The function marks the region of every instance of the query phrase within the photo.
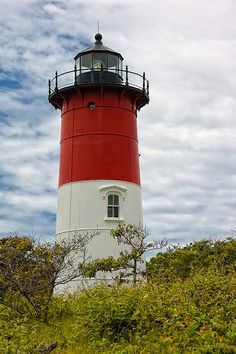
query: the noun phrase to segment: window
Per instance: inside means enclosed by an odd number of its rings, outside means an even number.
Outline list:
[[[115,55],[113,55],[109,54],[108,57],[108,70],[110,71],[117,72],[118,70],[118,57]]]
[[[126,194],[128,190],[124,187],[120,185],[114,184],[110,184],[108,185],[104,185],[99,188],[101,193],[102,201],[103,213],[104,217],[104,221],[109,224],[110,223],[114,223],[123,222],[124,220],[126,207],[125,205],[125,201],[127,196]]]
[[[94,110],[95,108],[95,103],[93,102],[89,102],[87,106],[89,108],[87,109]]]
[[[118,196],[114,194],[109,194],[108,197],[107,213],[107,217],[112,218],[119,218],[119,196]]]
[[[81,56],[81,65],[82,73],[87,71],[91,69],[90,68],[92,60],[92,54],[90,54],[92,53]]]
[[[93,52],[93,56],[92,65],[91,69],[97,70],[101,70],[103,69],[107,70],[107,54],[105,53],[97,52],[99,53]]]

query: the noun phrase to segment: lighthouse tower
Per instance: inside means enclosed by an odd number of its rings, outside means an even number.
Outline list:
[[[103,45],[101,33],[96,33],[94,45],[78,53],[75,57],[75,63],[74,70],[60,74],[56,73],[55,77],[49,81],[49,101],[56,108],[61,110],[60,168],[59,175],[58,201],[56,235],[58,239],[65,239],[78,232],[97,232],[88,249],[89,254],[94,258],[111,256],[118,257],[121,249],[116,242],[110,235],[110,230],[117,227],[118,223],[141,225],[143,219],[140,180],[139,158],[137,128],[137,111],[149,102],[149,86],[145,76],[129,71],[127,66],[123,68],[123,58],[121,54]]]

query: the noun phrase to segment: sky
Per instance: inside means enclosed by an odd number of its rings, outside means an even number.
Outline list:
[[[210,236],[227,236],[236,229],[236,73],[236,0],[95,0],[91,1],[83,0],[0,0],[0,24],[1,28],[0,47],[0,236],[16,233],[34,236],[43,240],[53,239],[55,232],[59,154],[60,112],[48,104],[48,79],[53,77],[56,69],[61,72],[73,69],[75,55],[93,43],[99,19],[104,44],[122,54],[130,70],[141,73],[145,71],[150,83],[150,103],[138,113],[138,119],[144,222],[154,239],[165,237],[171,243],[187,243]]]

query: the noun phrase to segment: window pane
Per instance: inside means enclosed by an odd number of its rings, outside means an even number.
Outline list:
[[[113,205],[113,195],[109,195],[108,198],[108,205]]]
[[[113,207],[114,209],[114,217],[119,217],[119,208],[117,207]]]
[[[111,69],[115,70],[118,69],[118,57],[114,55],[110,54],[108,56],[108,64],[109,70],[113,70]]]
[[[80,69],[80,56],[76,61],[76,65],[77,69]]]
[[[119,197],[116,195],[114,195],[114,205],[119,205]]]
[[[93,53],[93,69],[101,70],[101,68],[106,69],[107,69],[107,53],[103,53],[99,52],[97,53]]]
[[[82,69],[88,69],[88,68],[90,69],[91,68],[92,60],[92,56],[91,54],[87,54],[82,56],[81,57],[81,63]]]
[[[120,58],[119,60],[119,69],[122,70],[123,68],[123,62]]]
[[[113,217],[113,207],[108,206],[108,215],[106,216],[110,217]]]

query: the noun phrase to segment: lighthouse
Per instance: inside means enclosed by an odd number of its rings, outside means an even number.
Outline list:
[[[121,54],[103,45],[101,33],[96,33],[95,38],[95,43],[90,47],[80,52],[76,56],[73,70],[62,73],[56,72],[55,77],[49,81],[49,102],[61,112],[60,161],[57,211],[56,234],[57,239],[64,240],[77,233],[90,232],[96,234],[88,247],[88,253],[93,259],[111,256],[118,257],[122,247],[111,237],[110,230],[115,228],[121,223],[127,224],[142,225],[143,221],[137,126],[137,112],[149,102],[149,84],[144,73],[140,74],[130,71],[128,67],[123,64],[124,59]]]

